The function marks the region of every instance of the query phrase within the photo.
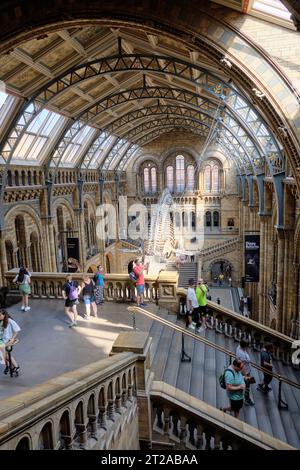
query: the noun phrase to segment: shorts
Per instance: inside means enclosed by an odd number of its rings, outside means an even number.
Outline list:
[[[83,300],[85,305],[89,305],[94,302],[95,302],[95,296],[83,296]]]
[[[19,286],[19,290],[22,295],[29,295],[31,292],[31,288],[29,284],[23,284]]]
[[[72,307],[79,304],[79,303],[78,299],[73,300],[67,299],[66,299],[65,303],[65,307]]]
[[[137,295],[141,295],[144,294],[144,287],[146,286],[142,285],[137,285],[136,287],[137,291]]]
[[[242,400],[232,400],[230,399],[231,410],[235,412],[239,412],[242,407],[243,407],[243,402],[244,402],[243,398]]]
[[[198,307],[200,316],[205,316],[207,312],[206,309],[207,311],[207,307],[205,306],[200,306]]]

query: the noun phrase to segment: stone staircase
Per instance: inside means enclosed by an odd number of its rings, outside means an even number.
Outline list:
[[[152,369],[154,373],[154,380],[165,382],[214,407],[219,408],[228,404],[226,393],[219,385],[218,378],[228,364],[228,357],[223,353],[209,346],[188,337],[185,338],[185,351],[192,358],[191,362],[180,362],[181,346],[181,334],[164,325],[154,321],[151,327],[149,335],[153,338],[152,349]],[[271,384],[272,390],[267,396],[256,390],[256,385],[251,385],[251,390],[255,404],[254,407],[244,406],[241,412],[240,419],[262,431],[300,450],[300,395],[298,390],[285,384],[282,385],[283,399],[288,403],[289,409],[278,409],[277,403],[278,395],[278,381],[274,379]],[[211,329],[207,329],[200,335],[212,342],[235,352],[237,344],[233,339]],[[300,383],[300,371],[293,368],[289,365],[285,365],[280,361],[274,361],[275,372],[296,382]],[[175,315],[171,315],[164,309],[160,309],[159,316],[166,318],[173,323],[183,326],[183,321]],[[164,447],[162,432],[155,426],[154,440]],[[260,362],[259,352],[250,350],[251,360],[259,364]],[[259,371],[252,369],[257,384],[261,382],[262,378]]]
[[[236,238],[230,240],[226,240],[223,242],[204,249],[200,251],[199,255],[207,260],[207,259],[222,255],[237,249],[240,243],[240,237],[236,237]]]
[[[196,263],[185,263],[181,265],[180,266],[179,271],[179,275],[178,286],[181,287],[187,288],[188,286],[188,282],[190,278],[197,280],[198,272],[198,264]]]

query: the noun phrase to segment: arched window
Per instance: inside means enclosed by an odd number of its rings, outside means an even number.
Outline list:
[[[188,214],[186,212],[182,212],[182,225],[183,227],[187,227],[188,225]]]
[[[219,167],[216,165],[214,165],[212,171],[212,191],[219,191]]]
[[[167,184],[167,188],[172,192],[174,188],[174,179],[173,166],[168,166],[166,170]]]
[[[211,227],[211,213],[209,210],[207,213],[206,211],[205,218],[205,226],[207,227]]]
[[[218,211],[214,211],[213,214],[213,226],[215,227],[219,227],[220,223],[219,218],[219,213]]]
[[[196,219],[195,212],[191,212],[191,227],[194,232],[196,229]]]
[[[23,216],[19,215],[18,215],[15,220],[15,229],[17,245],[18,249],[17,253],[18,267],[25,266],[29,263],[27,263],[27,258],[26,253],[27,255],[26,244],[26,237],[25,224]]]
[[[175,212],[175,225],[176,227],[180,227],[181,226],[180,219],[180,214],[179,212]]]
[[[151,189],[152,193],[155,193],[157,190],[157,176],[156,169],[157,168],[153,167],[151,169]]]
[[[6,256],[8,270],[10,270],[14,268],[14,253],[13,246],[11,241],[6,240],[5,242]]]
[[[205,167],[204,174],[204,187],[205,191],[211,191],[211,169],[210,165],[206,165]]]
[[[149,168],[144,168],[144,191],[145,193],[149,193],[150,191],[150,183],[149,172]]]
[[[8,186],[12,186],[12,174],[10,170],[7,172],[7,184]]]
[[[187,189],[188,191],[192,191],[194,190],[195,176],[195,170],[193,165],[188,165],[187,170]]]
[[[185,180],[184,161],[184,156],[180,155],[179,154],[176,158],[176,191],[179,192],[183,192],[185,187]]]

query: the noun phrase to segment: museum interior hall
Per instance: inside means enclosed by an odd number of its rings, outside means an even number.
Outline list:
[[[300,3],[296,0],[156,0],[134,1],[60,0],[6,0],[0,6],[0,450],[245,450],[300,450]]]

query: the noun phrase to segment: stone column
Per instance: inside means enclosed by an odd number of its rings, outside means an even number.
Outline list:
[[[44,236],[42,244],[43,250],[44,268],[45,272],[57,272],[56,258],[54,237],[53,228],[53,222],[51,218],[43,218],[42,221],[43,232]]]
[[[150,396],[150,388],[152,379],[152,375],[149,373],[151,341],[147,333],[138,331],[131,331],[119,334],[112,347],[111,354],[116,354],[125,351],[131,351],[139,355],[136,365],[136,377],[137,399],[139,412],[138,416],[139,422],[139,439],[142,447],[147,449],[151,445],[152,437],[152,410]]]
[[[284,230],[278,228],[278,246],[277,269],[277,295],[276,299],[277,313],[277,329],[279,332],[283,332],[283,324],[284,326],[283,317],[283,302],[284,280],[284,268],[285,246],[285,237]]]
[[[1,283],[2,285],[6,285],[6,281],[4,276],[8,269],[6,254],[6,250],[4,237],[4,233],[2,230],[0,233],[0,275]]]
[[[293,257],[294,251],[293,241],[294,239],[294,232],[291,230],[285,230],[284,262],[283,301],[282,333],[289,335],[291,328],[292,315],[294,306],[293,304],[294,284],[294,277],[295,273],[293,268],[294,255]]]
[[[76,217],[78,232],[79,244],[79,248],[80,266],[81,264],[83,271],[86,260],[86,250],[85,241],[84,220],[84,211],[81,209],[75,209],[75,213]]]

